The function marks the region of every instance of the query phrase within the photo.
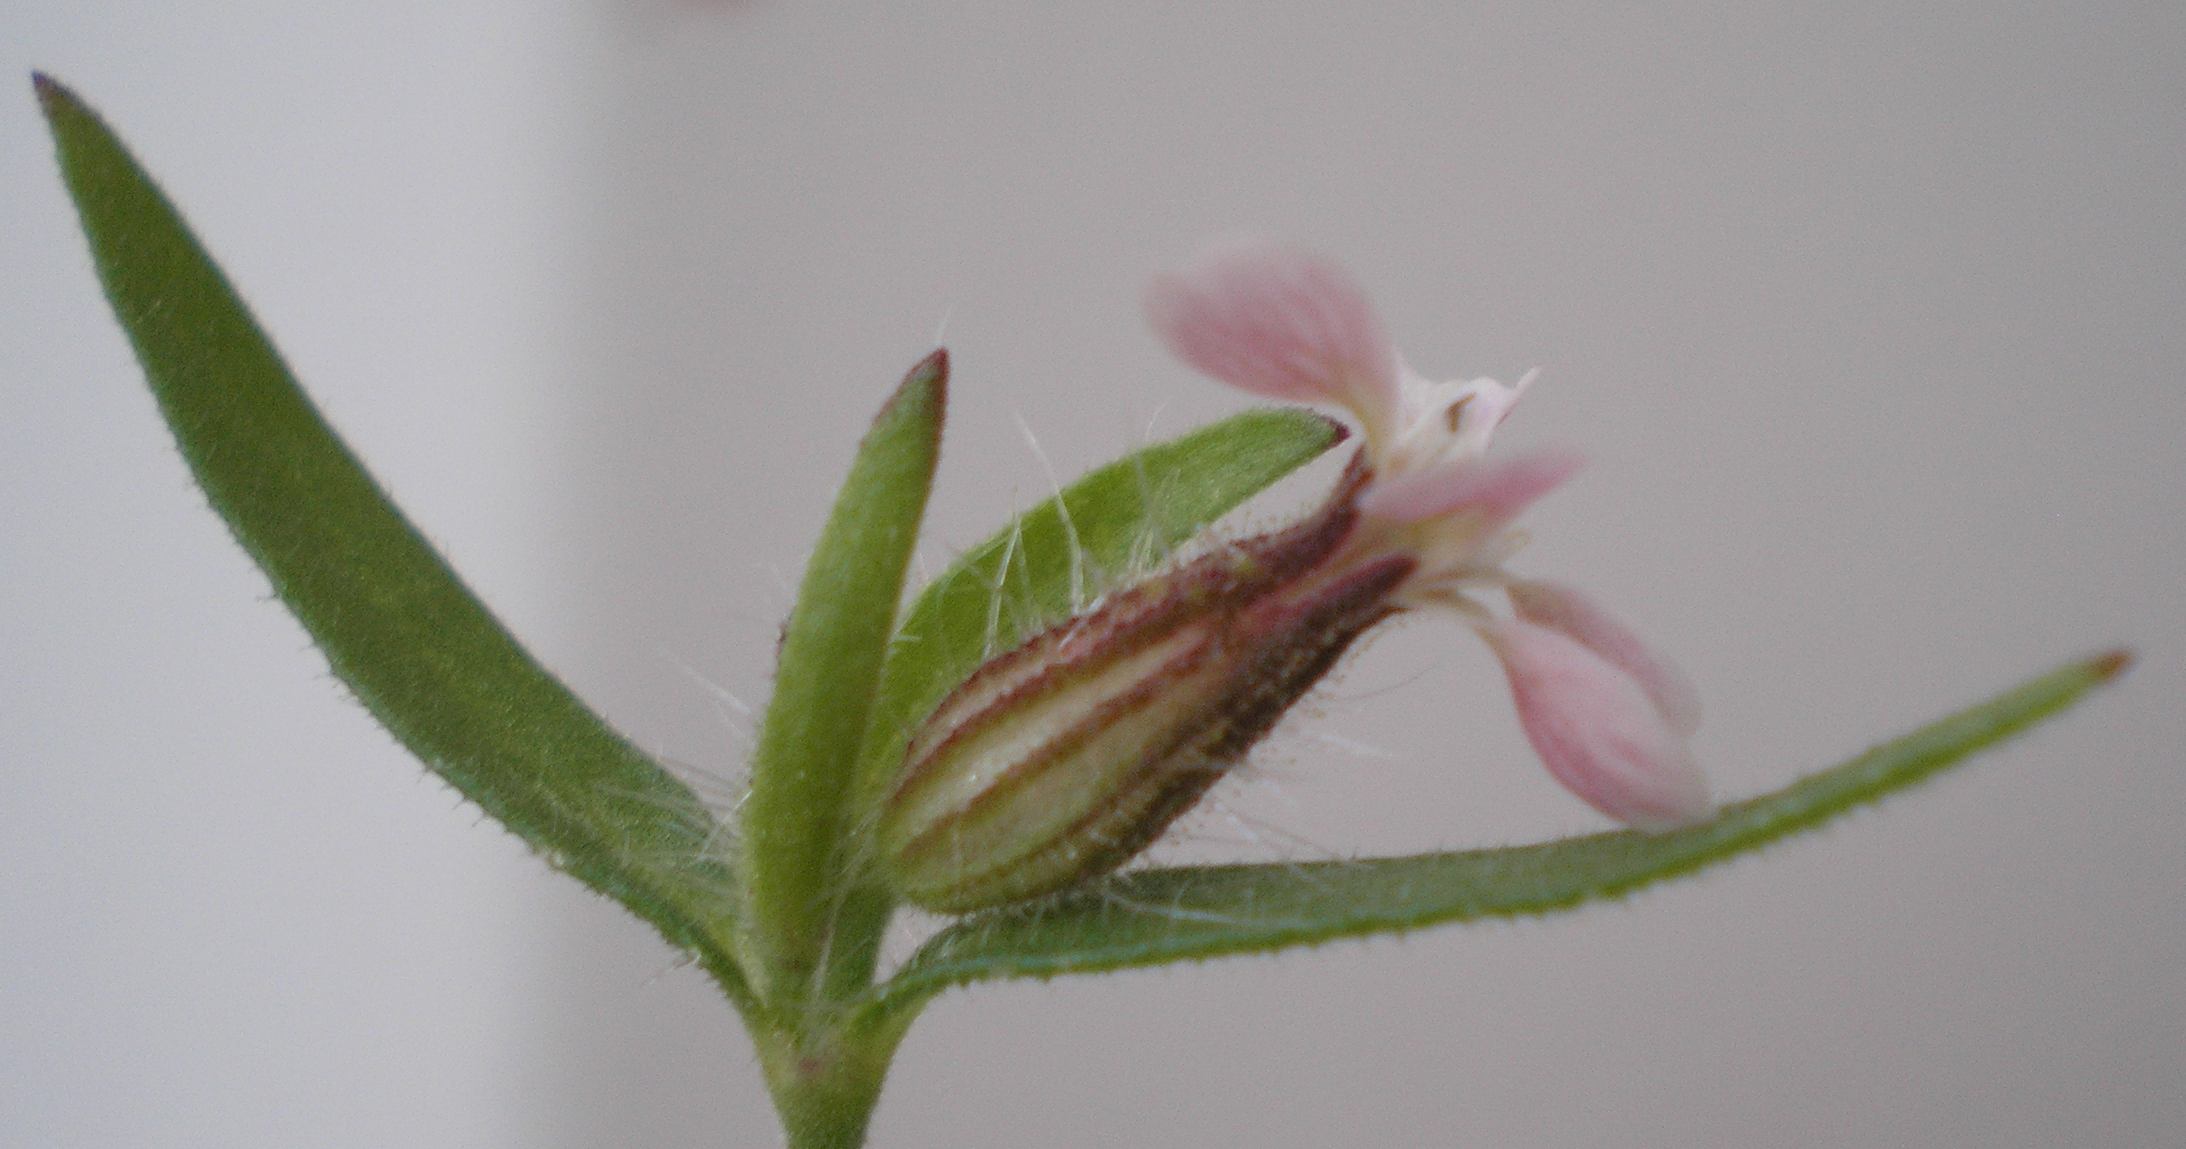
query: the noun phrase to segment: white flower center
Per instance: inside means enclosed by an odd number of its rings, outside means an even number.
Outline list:
[[[1386,478],[1418,471],[1439,470],[1486,455],[1493,434],[1537,376],[1538,369],[1529,371],[1511,386],[1490,378],[1431,382],[1400,363],[1400,392],[1397,428],[1386,442],[1371,444],[1377,472]]]

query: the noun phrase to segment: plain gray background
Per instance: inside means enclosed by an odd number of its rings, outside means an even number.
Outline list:
[[[1591,470],[1538,509],[1522,569],[1586,585],[1688,666],[1710,707],[1698,748],[1727,796],[1765,790],[2067,657],[2128,641],[2143,665],[2086,709],[1932,787],[1726,870],[1578,914],[1160,972],[983,989],[936,1002],[906,1044],[875,1124],[875,1145],[2165,1145],[2186,1128],[2186,881],[2180,441],[2186,438],[2186,13],[2173,4],[1712,6],[656,3],[0,5],[0,55],[23,83],[0,107],[0,588],[0,1142],[9,1145],[769,1145],[778,1135],[729,1010],[639,925],[541,867],[408,761],[347,702],[187,483],[92,281],[23,73],[48,67],[104,109],[189,214],[353,445],[520,634],[637,739],[729,797],[750,725],[722,696],[763,701],[774,625],[865,417],[943,324],[957,364],[953,419],[924,554],[932,567],[1067,473],[1242,405],[1164,355],[1136,312],[1144,276],[1241,227],[1314,245],[1354,269],[1412,361],[1429,375],[1544,373],[1511,436],[1585,449]],[[1523,841],[1599,827],[1531,761],[1492,662],[1458,626],[1422,618],[1376,640],[1162,856],[1290,859]],[[1314,490],[1307,479],[1257,512],[1265,523]]]

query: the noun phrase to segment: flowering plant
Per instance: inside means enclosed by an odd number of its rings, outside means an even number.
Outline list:
[[[950,987],[1257,952],[1444,923],[1560,910],[1696,870],[1911,785],[2063,709],[2125,668],[2123,651],[2080,660],[1772,793],[1714,807],[1685,744],[1698,715],[1690,687],[1623,627],[1575,591],[1510,575],[1517,513],[1572,472],[1559,453],[1489,459],[1488,442],[1528,382],[1426,384],[1397,359],[1358,289],[1326,263],[1277,249],[1233,246],[1155,284],[1148,305],[1158,330],[1192,366],[1256,394],[1348,409],[1364,441],[1327,500],[1293,526],[1114,583],[1077,614],[1085,581],[1175,553],[1220,516],[1344,438],[1331,421],[1296,410],[1246,413],[1099,468],[969,551],[904,605],[901,591],[939,452],[949,362],[938,350],[913,368],[873,422],[816,545],[788,622],[745,798],[732,812],[708,808],[683,781],[607,726],[521,648],[391,504],[315,410],[232,288],[155,185],[100,120],[59,83],[35,81],[102,283],[187,462],[214,507],[357,698],[433,772],[571,876],[621,903],[702,967],[746,1022],[793,1146],[861,1144],[893,1053],[926,1002]],[[1431,607],[1457,612],[1502,659],[1527,736],[1560,782],[1630,828],[1522,847],[1350,861],[1119,870],[1271,729],[1364,630],[1395,614]],[[957,915],[894,969],[881,970],[880,938],[906,903]]]

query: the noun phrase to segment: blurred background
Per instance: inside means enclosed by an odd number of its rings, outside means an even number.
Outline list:
[[[937,1001],[906,1044],[874,1125],[876,1146],[1769,1145],[2168,1145],[2186,1128],[2186,768],[2182,768],[2186,462],[2186,11],[2173,4],[1661,6],[819,4],[792,0],[0,5],[0,213],[0,1145],[765,1146],[778,1138],[751,1053],[728,1008],[643,927],[545,868],[416,766],[349,701],[191,487],[98,292],[29,92],[28,69],[50,69],[103,111],[182,206],[348,440],[516,632],[638,741],[731,798],[790,587],[868,413],[943,327],[957,363],[949,438],[923,558],[930,570],[1067,474],[1242,405],[1164,355],[1136,311],[1145,275],[1240,227],[1311,244],[1354,269],[1412,361],[1432,377],[1544,370],[1512,437],[1583,447],[1593,467],[1529,518],[1538,540],[1518,566],[1588,586],[1688,666],[1711,708],[1699,746],[1726,796],[1768,789],[2068,657],[2131,642],[2142,666],[2083,710],[1921,792],[1700,878],[1572,915],[1190,968],[985,989]],[[1491,659],[1457,626],[1422,618],[1372,643],[1161,856],[1298,859],[1527,841],[1601,826],[1532,762]],[[1277,492],[1257,521],[1309,497],[1322,474]]]

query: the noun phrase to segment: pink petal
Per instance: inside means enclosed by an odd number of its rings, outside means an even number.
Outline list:
[[[1481,628],[1506,669],[1522,726],[1552,775],[1572,793],[1612,818],[1642,830],[1662,831],[1706,820],[1714,810],[1704,779],[1684,738],[1671,728],[1637,680],[1565,634],[1523,621],[1496,622]]]
[[[1582,593],[1560,584],[1542,581],[1512,582],[1507,588],[1511,602],[1520,619],[1565,634],[1627,673],[1642,687],[1675,732],[1689,738],[1700,725],[1701,707],[1697,691],[1680,670],[1653,652],[1644,641]]]
[[[1304,253],[1259,242],[1235,241],[1207,250],[1181,271],[1157,275],[1144,296],[1148,319],[1175,354],[1205,374],[1252,393],[1288,401],[1333,403],[1353,410],[1371,428],[1387,425],[1397,403],[1394,353],[1364,293],[1339,267]]]
[[[1358,501],[1365,515],[1405,524],[1462,513],[1478,513],[1494,524],[1511,520],[1530,504],[1564,482],[1584,464],[1578,455],[1552,450],[1542,450],[1495,462],[1461,456],[1372,483]]]

